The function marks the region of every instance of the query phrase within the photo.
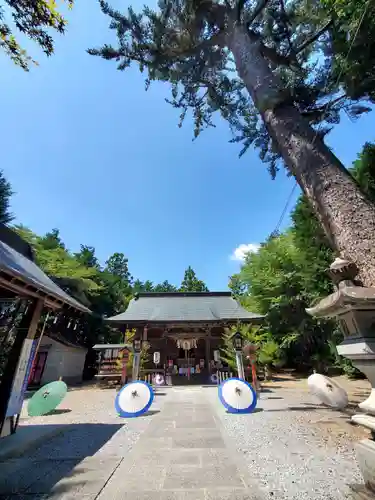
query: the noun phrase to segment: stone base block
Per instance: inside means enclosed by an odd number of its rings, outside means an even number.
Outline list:
[[[366,439],[359,442],[356,446],[357,459],[359,464],[359,467],[363,477],[366,487],[375,494],[375,441]]]
[[[375,417],[365,414],[356,414],[351,417],[351,421],[356,424],[360,425],[368,429],[373,432],[375,432]]]

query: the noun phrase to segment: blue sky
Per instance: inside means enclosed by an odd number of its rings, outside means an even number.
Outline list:
[[[242,244],[256,244],[264,240],[275,227],[294,183],[283,171],[273,182],[254,150],[238,160],[239,147],[228,143],[230,136],[225,123],[205,132],[193,143],[191,122],[187,122],[182,129],[177,128],[178,114],[163,99],[169,94],[166,85],[156,83],[146,94],[142,78],[136,69],[121,73],[116,70],[115,64],[88,55],[84,50],[111,40],[107,20],[95,2],[77,2],[74,10],[68,14],[69,24],[67,35],[56,38],[56,54],[48,60],[28,44],[31,54],[39,60],[40,66],[25,73],[4,57],[0,56],[2,169],[16,192],[11,205],[17,220],[41,235],[56,226],[70,250],[77,251],[81,243],[94,246],[102,263],[114,252],[124,252],[128,257],[131,272],[135,277],[159,282],[166,279],[179,285],[185,268],[191,265],[212,290],[226,289],[229,275],[237,271],[240,264],[229,257]],[[327,140],[344,164],[350,165],[365,141],[374,139],[375,116],[368,115],[353,124],[346,117]],[[287,216],[282,226],[289,224]]]

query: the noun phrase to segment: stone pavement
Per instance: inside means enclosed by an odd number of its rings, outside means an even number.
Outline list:
[[[92,427],[81,440],[101,435],[90,449],[93,454],[89,456],[89,447],[84,457],[72,450],[71,456],[59,456],[62,435],[49,443],[51,450],[55,444],[55,454],[44,459],[41,454],[8,461],[0,464],[0,498],[19,500],[43,499],[126,500],[262,500],[262,496],[255,484],[251,483],[248,472],[244,474],[231,442],[227,439],[206,392],[217,390],[197,387],[171,388],[156,398],[164,399],[159,412],[151,416],[148,424],[143,428],[139,439],[129,453],[122,451],[122,429],[113,423],[107,425],[107,444],[101,442],[103,432],[98,429],[99,424],[85,424]],[[74,443],[79,442],[79,428],[72,428],[75,438],[67,436]],[[63,454],[67,455],[68,450],[65,445]],[[100,448],[108,450],[105,454]],[[119,425],[125,422],[119,419]],[[158,402],[155,407],[157,412]]]

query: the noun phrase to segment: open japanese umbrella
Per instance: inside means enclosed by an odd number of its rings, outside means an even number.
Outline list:
[[[150,407],[154,398],[154,393],[152,388],[148,383],[141,381],[136,381],[128,384],[121,388],[116,397],[115,402],[115,409],[120,417],[125,418],[137,417],[145,413]]]
[[[41,416],[46,414],[54,410],[62,401],[66,395],[68,390],[67,385],[62,381],[56,381],[45,385],[36,392],[28,402],[28,416]]]
[[[328,406],[339,409],[344,409],[348,404],[348,395],[346,391],[335,381],[321,374],[315,373],[308,377],[307,381],[310,392],[320,400],[320,402]]]
[[[257,403],[257,398],[256,393],[250,384],[244,380],[237,378],[229,378],[219,386],[219,398],[224,407],[226,408],[229,413],[236,413],[240,414],[253,412]]]

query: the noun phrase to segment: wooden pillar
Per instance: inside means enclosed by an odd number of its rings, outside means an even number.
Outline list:
[[[143,329],[142,337],[143,341],[147,341],[148,328],[146,324],[145,327]]]
[[[6,415],[12,391],[13,384],[15,377],[17,374],[18,364],[26,338],[27,340],[33,340],[35,336],[42,311],[44,305],[44,301],[40,299],[34,299],[29,306],[27,311],[22,318],[18,327],[16,337],[8,357],[8,361],[3,372],[0,387],[0,436],[1,436],[6,419]],[[16,425],[11,424],[11,432],[15,432]],[[30,351],[30,356],[32,356],[34,352]]]
[[[211,350],[211,338],[210,331],[205,339],[206,358],[206,364],[208,371],[209,374],[211,374],[210,354]]]

